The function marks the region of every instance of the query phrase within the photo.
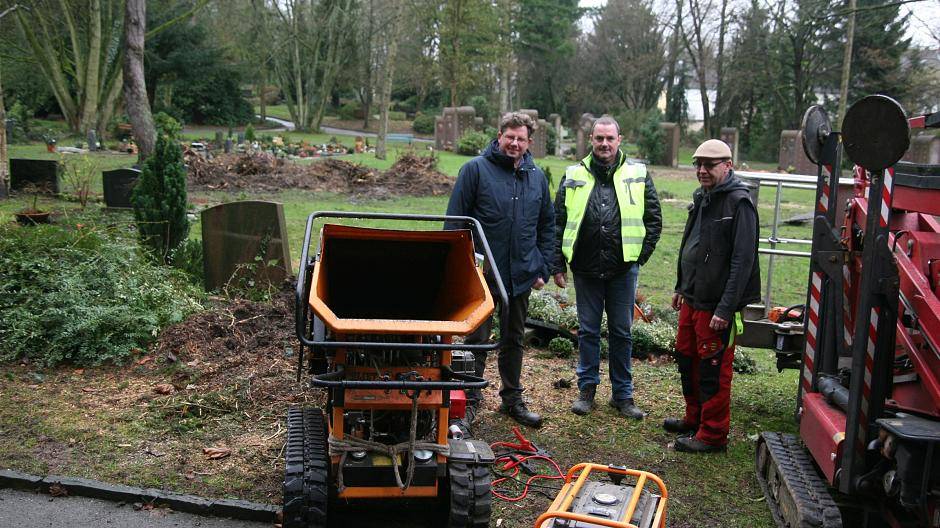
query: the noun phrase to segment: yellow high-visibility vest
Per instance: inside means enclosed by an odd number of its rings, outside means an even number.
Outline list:
[[[621,240],[624,263],[636,261],[640,254],[646,231],[643,219],[645,200],[645,190],[646,168],[643,164],[626,161],[617,170],[612,177],[619,205],[621,222]],[[562,252],[567,262],[571,263],[574,248],[590,195],[595,184],[595,179],[588,169],[593,155],[589,154],[580,164],[571,166],[566,169],[565,180],[562,185],[565,189],[565,205],[567,213],[567,220],[562,239]]]

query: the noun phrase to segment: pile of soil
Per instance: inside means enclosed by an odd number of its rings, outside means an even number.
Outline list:
[[[200,190],[222,190],[256,192],[273,192],[290,189],[336,192],[374,198],[381,198],[393,195],[429,196],[446,195],[452,191],[454,179],[436,170],[438,158],[407,153],[401,156],[387,172],[332,158],[328,158],[305,166],[278,159],[268,153],[253,153],[224,155],[208,159],[194,153],[186,155],[189,188]]]
[[[187,380],[193,372],[198,373],[199,391],[217,390],[237,383],[238,377],[251,379],[251,392],[255,406],[279,412],[286,408],[285,403],[295,403],[300,395],[296,385],[285,381],[285,374],[292,375],[296,368],[298,343],[294,331],[294,302],[292,285],[286,280],[284,286],[269,303],[255,302],[243,299],[231,299],[219,301],[219,305],[210,310],[195,314],[182,322],[166,328],[160,335],[150,353],[158,359],[153,363],[176,362],[186,365],[169,381],[177,391],[185,390]]]

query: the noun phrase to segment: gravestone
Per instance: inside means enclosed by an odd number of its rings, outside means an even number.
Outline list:
[[[130,168],[110,170],[102,172],[102,177],[105,205],[110,208],[132,208],[131,198],[131,194],[141,174],[141,170]]]
[[[726,143],[730,147],[732,154],[732,158],[735,164],[739,164],[738,151],[739,136],[738,129],[733,127],[723,127],[720,132],[720,139]]]
[[[778,163],[778,169],[784,171],[790,172],[791,168],[794,174],[805,175],[816,175],[818,172],[818,166],[808,159],[803,148],[801,131],[797,130],[785,130],[781,132]]]
[[[243,145],[241,144],[245,143],[246,137],[244,132],[238,132],[237,137],[237,144],[239,145]]]
[[[577,128],[576,158],[580,160],[587,156],[588,152],[591,150],[590,137],[591,131],[596,117],[589,113],[584,113],[579,120]]]
[[[214,135],[215,142],[214,140],[215,145],[220,146],[223,144],[224,136],[222,131],[216,131]]]
[[[232,140],[229,138],[224,141],[224,153],[228,154],[232,152],[233,144]]]
[[[659,164],[670,167],[677,167],[680,142],[680,128],[676,123],[668,122],[660,122],[659,127],[665,133],[664,142],[664,147],[662,159],[658,160],[649,160],[651,164]]]
[[[52,160],[10,159],[10,190],[16,191],[37,192],[49,194],[59,194],[59,177],[62,173],[62,167],[59,162]]]
[[[276,285],[292,274],[285,218],[282,203],[258,201],[240,201],[220,205],[203,210],[201,214],[205,285],[207,291],[217,290],[227,285],[235,273],[249,274],[238,278],[250,278],[258,282],[264,281]]]
[[[475,115],[475,108],[471,106],[462,106],[457,108],[456,117],[456,123],[454,151],[456,151],[456,142],[460,140],[466,132],[473,130],[474,128],[476,116]]]
[[[473,122],[473,126],[475,130],[482,131],[484,128],[484,119],[481,117],[475,117]]]
[[[549,120],[552,124],[555,130],[555,136],[554,155],[559,157],[562,156],[562,146],[563,132],[561,122],[561,115],[554,113],[549,115]]]
[[[456,151],[457,143],[462,136],[468,131],[474,129],[478,124],[482,127],[482,119],[478,123],[474,107],[470,106],[463,106],[461,107],[445,107],[439,120],[435,117],[435,147],[439,150],[447,150]]]
[[[89,129],[87,133],[88,150],[93,152],[98,150],[98,139],[97,134],[95,129]]]
[[[5,119],[5,129],[8,143],[12,141],[13,133],[14,135],[15,119]]]
[[[912,136],[909,148],[902,159],[909,162],[920,164],[940,164],[940,137],[933,134],[921,134]]]

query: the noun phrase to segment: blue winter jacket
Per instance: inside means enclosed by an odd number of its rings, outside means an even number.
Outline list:
[[[495,139],[481,155],[470,160],[460,169],[457,181],[449,202],[446,215],[472,216],[481,223],[506,290],[510,297],[527,294],[538,277],[549,280],[549,266],[554,260],[554,212],[545,174],[533,162],[531,154],[526,152],[517,170],[514,166],[513,159],[499,151]],[[444,229],[462,229],[468,227],[459,223],[447,222]]]

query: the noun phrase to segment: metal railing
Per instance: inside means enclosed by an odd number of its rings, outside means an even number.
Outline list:
[[[775,188],[774,212],[770,236],[759,235],[759,243],[764,244],[769,244],[770,248],[759,246],[758,253],[768,255],[768,264],[766,274],[766,284],[763,302],[765,315],[769,312],[771,304],[770,300],[773,281],[774,262],[776,256],[797,257],[807,258],[812,254],[808,251],[801,251],[778,249],[778,245],[794,244],[811,246],[813,240],[784,238],[779,238],[780,212],[782,189],[787,188],[809,190],[816,190],[818,180],[817,176],[754,172],[746,171],[735,171],[736,175],[745,181],[756,182],[759,186]],[[854,182],[852,178],[840,178],[838,184],[851,186]]]

